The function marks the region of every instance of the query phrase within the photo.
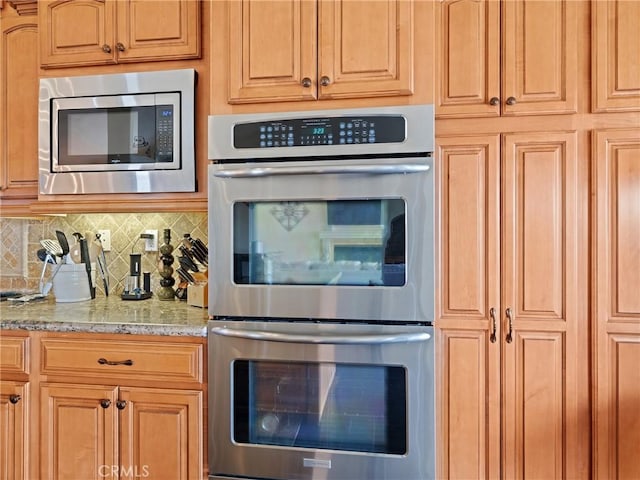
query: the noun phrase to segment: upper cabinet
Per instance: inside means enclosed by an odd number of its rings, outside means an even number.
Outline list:
[[[145,1],[141,0],[46,0],[39,2],[38,12],[40,31],[40,63],[43,68],[68,67],[84,65],[96,65],[134,62],[198,58],[200,54],[200,2],[192,0]]]
[[[37,197],[38,161],[37,129],[38,123],[38,66],[37,57],[38,33],[37,18],[34,14],[18,15],[15,10],[7,7],[3,11],[0,20],[0,130],[2,137],[0,144],[0,196],[3,213],[7,213],[14,203],[24,205]]]
[[[498,1],[490,0],[444,0],[436,4],[436,116],[441,117],[465,117],[538,114],[564,114],[577,112],[578,60],[578,27],[577,2],[570,0],[553,1],[549,0]]]
[[[228,46],[229,70],[229,103],[246,103],[411,95],[413,91],[414,46],[413,41],[414,3],[400,0],[366,1],[303,1],[293,0],[279,1],[243,0],[229,2]]]
[[[605,2],[593,1],[592,6],[592,107],[594,112],[620,111],[640,111],[640,30],[638,26],[640,22],[640,2],[634,1],[610,0]]]

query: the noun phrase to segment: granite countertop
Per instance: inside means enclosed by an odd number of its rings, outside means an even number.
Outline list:
[[[63,332],[111,333],[206,337],[208,313],[206,308],[190,306],[183,301],[161,301],[155,297],[139,301],[124,301],[118,296],[109,296],[81,302],[65,303],[56,303],[53,297],[38,301],[23,304],[7,301],[0,302],[0,329],[11,330],[33,330]]]

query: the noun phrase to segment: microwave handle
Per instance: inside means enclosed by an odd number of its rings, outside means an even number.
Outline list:
[[[296,334],[262,331],[251,331],[241,330],[224,327],[212,327],[211,332],[216,335],[262,341],[268,341],[294,343],[321,344],[337,344],[352,345],[375,344],[385,344],[415,342],[420,342],[425,341],[431,338],[430,334],[426,332],[386,334],[339,335],[327,335],[327,336]]]
[[[431,166],[420,163],[410,163],[406,164],[366,165],[353,165],[347,166],[343,165],[323,166],[301,167],[254,167],[223,170],[214,172],[214,176],[222,178],[245,178],[284,175],[330,174],[405,174],[425,172],[429,170]]]

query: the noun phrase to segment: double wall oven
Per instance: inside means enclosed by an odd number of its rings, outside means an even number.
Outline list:
[[[434,286],[434,125],[432,105],[266,114],[211,116],[209,125],[209,232],[210,244],[209,331],[209,466],[211,479],[328,480],[426,479],[435,477]]]

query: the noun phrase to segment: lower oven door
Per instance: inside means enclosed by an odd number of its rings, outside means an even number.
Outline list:
[[[344,480],[421,479],[435,478],[434,355],[433,327],[423,326],[334,324],[237,321],[214,320],[209,322],[209,386],[209,455],[210,479],[241,478],[289,480],[300,479]]]

